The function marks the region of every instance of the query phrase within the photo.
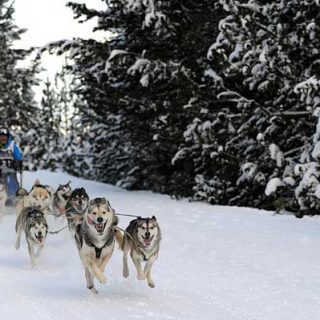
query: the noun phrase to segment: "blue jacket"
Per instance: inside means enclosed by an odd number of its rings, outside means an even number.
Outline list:
[[[4,146],[4,147],[0,149],[0,159],[2,155],[12,156],[14,160],[23,160],[23,155],[21,150],[18,145],[14,142],[13,137],[10,135],[7,142]]]

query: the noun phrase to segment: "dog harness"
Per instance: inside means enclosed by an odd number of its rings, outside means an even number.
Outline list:
[[[106,241],[102,247],[100,248],[96,247],[94,243],[89,239],[89,237],[85,235],[80,238],[80,243],[82,247],[83,241],[82,242],[83,238],[85,242],[89,247],[93,247],[95,250],[96,258],[100,258],[102,250],[106,247],[111,245],[113,243],[114,239],[114,231],[111,229],[109,236],[107,237]]]

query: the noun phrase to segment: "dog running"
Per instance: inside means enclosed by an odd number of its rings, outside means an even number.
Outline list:
[[[18,217],[19,215],[22,210],[23,209],[27,207],[35,207],[45,214],[51,211],[50,206],[52,202],[51,200],[52,196],[51,195],[51,191],[50,187],[46,185],[42,185],[38,179],[37,179],[34,184],[31,190],[28,194],[24,196],[20,196],[17,202],[16,207],[16,213]]]
[[[88,207],[89,203],[89,197],[85,189],[83,188],[77,188],[75,189],[74,189],[68,201],[65,209],[65,213],[67,217],[69,229],[73,236],[74,236],[77,224],[81,224],[84,214]]]
[[[66,184],[59,184],[59,185],[52,198],[52,209],[56,216],[60,216],[64,214],[65,214],[66,208],[67,203],[70,198],[72,190],[71,189],[70,185],[71,181],[70,181]]]
[[[126,279],[129,275],[128,258],[128,253],[130,252],[131,257],[137,272],[137,278],[140,280],[147,280],[148,285],[152,288],[154,288],[155,284],[151,277],[151,269],[156,259],[157,259],[160,246],[161,236],[161,231],[155,216],[150,217],[152,218],[139,218],[132,220],[126,229],[123,238],[122,246],[121,247],[123,251],[123,275]],[[142,269],[142,263],[145,263],[144,269]]]
[[[106,283],[106,277],[104,274],[105,268],[111,257],[115,246],[115,237],[120,245],[122,238],[121,234],[118,230],[116,233],[113,227],[117,225],[118,221],[114,211],[107,200],[104,198],[96,198],[90,201],[88,209],[84,215],[83,222],[76,227],[75,239],[81,260],[84,266],[87,288],[94,293],[98,293],[94,286],[94,278],[98,279],[100,283]]]
[[[22,209],[22,210],[17,218],[15,228],[17,235],[15,247],[18,250],[20,247],[20,243],[22,232],[25,233],[29,254],[31,261],[33,267],[36,263],[36,258],[40,256],[41,251],[43,248],[46,238],[48,229],[48,225],[44,215],[38,208],[34,207],[27,207]],[[34,251],[37,247],[37,252]]]

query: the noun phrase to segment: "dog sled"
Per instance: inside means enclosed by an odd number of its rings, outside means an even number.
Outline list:
[[[8,198],[6,204],[6,206],[14,206],[16,198],[16,195],[18,191],[21,187],[22,174],[20,171],[20,184],[19,184],[17,176],[18,169],[18,165],[17,161],[12,159],[13,158],[5,157],[0,151],[0,178],[2,183],[5,187],[7,194]]]

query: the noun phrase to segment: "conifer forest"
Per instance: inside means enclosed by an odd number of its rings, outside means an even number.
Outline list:
[[[17,49],[12,44],[24,35],[24,30],[14,23],[14,7],[11,1],[0,0],[0,102],[1,124],[9,127],[24,152],[26,170],[46,169],[64,171],[76,176],[112,184],[131,190],[148,190],[212,204],[253,207],[279,211],[286,210],[299,216],[318,214],[320,206],[320,2],[316,0],[170,0],[104,0],[105,10],[98,10],[81,3],[67,2],[74,19],[83,23],[95,17],[97,22],[93,32],[104,32],[106,36],[101,40],[79,38],[57,41],[40,48]],[[54,81],[48,79],[43,84],[41,102],[35,100],[35,88],[40,85],[39,73],[41,69],[40,57],[44,52],[66,56],[65,63],[57,73]],[[20,63],[35,52],[37,56],[26,65]]]

